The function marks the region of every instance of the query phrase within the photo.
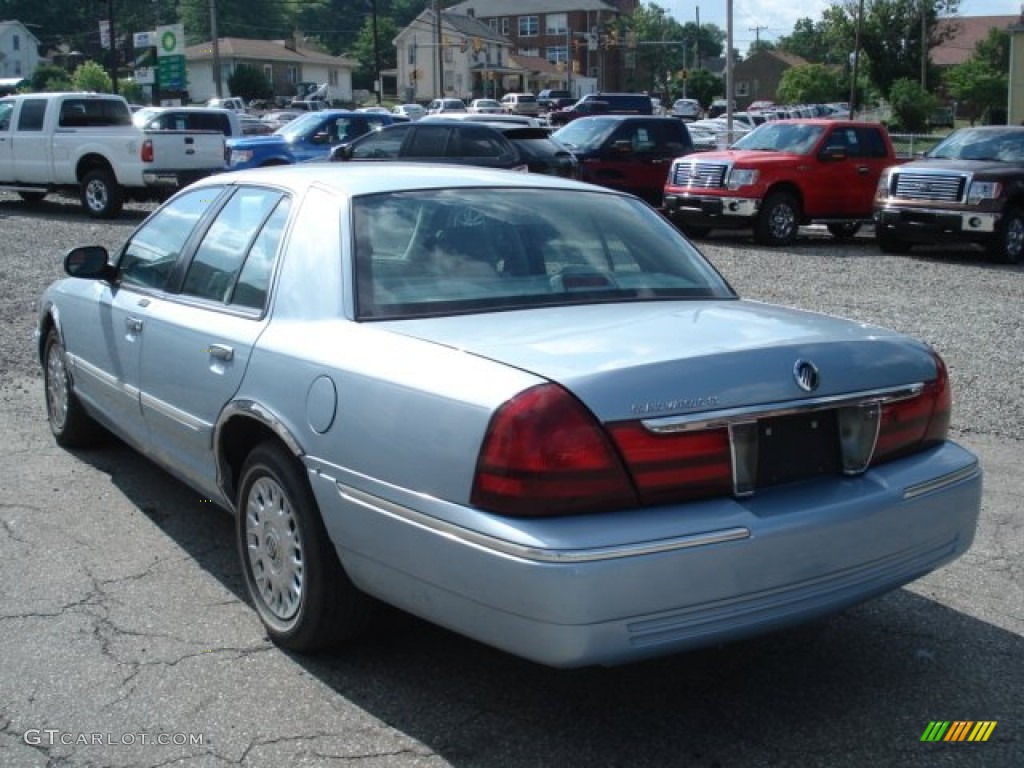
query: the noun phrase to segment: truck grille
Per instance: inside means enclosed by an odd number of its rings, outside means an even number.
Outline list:
[[[962,202],[967,179],[964,175],[933,174],[906,172],[895,174],[894,188],[893,192],[897,198],[943,202]]]
[[[686,188],[720,188],[724,186],[724,180],[728,170],[728,165],[720,163],[693,161],[677,162],[673,170],[671,185]]]

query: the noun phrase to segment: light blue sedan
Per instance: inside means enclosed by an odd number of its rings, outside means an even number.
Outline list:
[[[239,557],[252,601],[275,643],[303,652],[335,645],[363,632],[380,600],[522,657],[559,667],[629,662],[762,633],[834,612],[912,581],[964,553],[972,545],[983,475],[975,456],[946,438],[952,398],[943,360],[925,343],[877,327],[740,299],[695,248],[652,208],[631,196],[555,177],[421,164],[358,166],[324,164],[247,171],[211,177],[184,189],[145,220],[116,254],[94,245],[75,248],[64,259],[67,273],[41,296],[37,335],[50,427],[61,446],[87,446],[105,427],[236,516]]]

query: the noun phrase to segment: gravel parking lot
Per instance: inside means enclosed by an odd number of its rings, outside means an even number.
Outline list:
[[[980,454],[987,472],[984,508],[975,546],[966,557],[910,586],[824,622],[752,641],[628,667],[560,672],[532,665],[401,615],[389,616],[380,638],[344,653],[314,658],[295,657],[270,646],[244,596],[227,516],[208,510],[194,494],[121,445],[74,455],[55,447],[46,428],[39,371],[32,347],[35,302],[46,283],[61,275],[60,257],[75,244],[118,246],[153,206],[131,204],[116,222],[92,222],[72,198],[53,197],[32,208],[0,192],[0,488],[0,766],[341,766],[569,766],[707,766],[1024,766],[1024,512],[1024,395],[1024,266],[989,265],[979,253],[943,248],[915,250],[908,256],[884,256],[865,235],[843,244],[812,228],[789,250],[762,250],[739,234],[714,235],[699,246],[742,295],[896,328],[932,342],[947,361],[954,390],[953,435]],[[920,736],[932,720],[998,720],[990,741],[983,744],[921,744]]]

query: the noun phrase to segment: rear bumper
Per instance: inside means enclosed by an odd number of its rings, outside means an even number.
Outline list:
[[[168,187],[175,188],[184,187],[203,178],[228,170],[227,166],[221,168],[147,171],[143,172],[143,181],[147,186],[156,187]]]
[[[417,508],[413,493],[401,504],[338,482],[337,473],[310,459],[310,478],[326,524],[347,571],[360,588],[414,614],[517,655],[556,667],[619,664],[741,638],[829,614],[903,585],[962,555],[971,545],[980,507],[982,474],[974,456],[951,442],[932,450],[873,470],[862,476],[781,486],[742,500],[727,499],[596,517],[539,521],[499,519],[503,536],[444,521]],[[595,529],[620,538],[579,548],[583,527],[592,538]],[[449,517],[470,520],[479,512],[454,506]],[[634,538],[621,539],[627,529]]]
[[[1000,216],[996,213],[959,212],[921,207],[883,207],[875,210],[874,217],[876,226],[909,239],[933,242],[950,238],[967,241],[983,240],[993,236],[997,229]]]

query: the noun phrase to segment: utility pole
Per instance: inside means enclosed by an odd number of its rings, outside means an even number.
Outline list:
[[[116,40],[113,5],[113,0],[107,0],[108,29],[110,42],[110,69],[113,91],[114,95],[118,93],[118,81],[117,77],[118,63],[118,56]]]
[[[378,31],[377,0],[372,0],[372,24],[373,44],[374,66],[374,79],[377,105],[381,105],[382,89],[380,61],[378,39]]]
[[[216,97],[220,98],[223,96],[222,89],[221,64],[219,52],[219,36],[217,22],[217,17],[216,0],[209,0],[210,23],[212,54],[212,70],[214,81]]]
[[[926,90],[927,70],[927,55],[928,51],[927,40],[927,9],[926,0],[921,0],[921,26],[920,30],[921,58],[920,85],[922,90]]]
[[[755,48],[759,50],[760,35],[760,31],[769,29],[767,26],[756,26],[752,28],[748,28],[748,31],[755,31]]]

